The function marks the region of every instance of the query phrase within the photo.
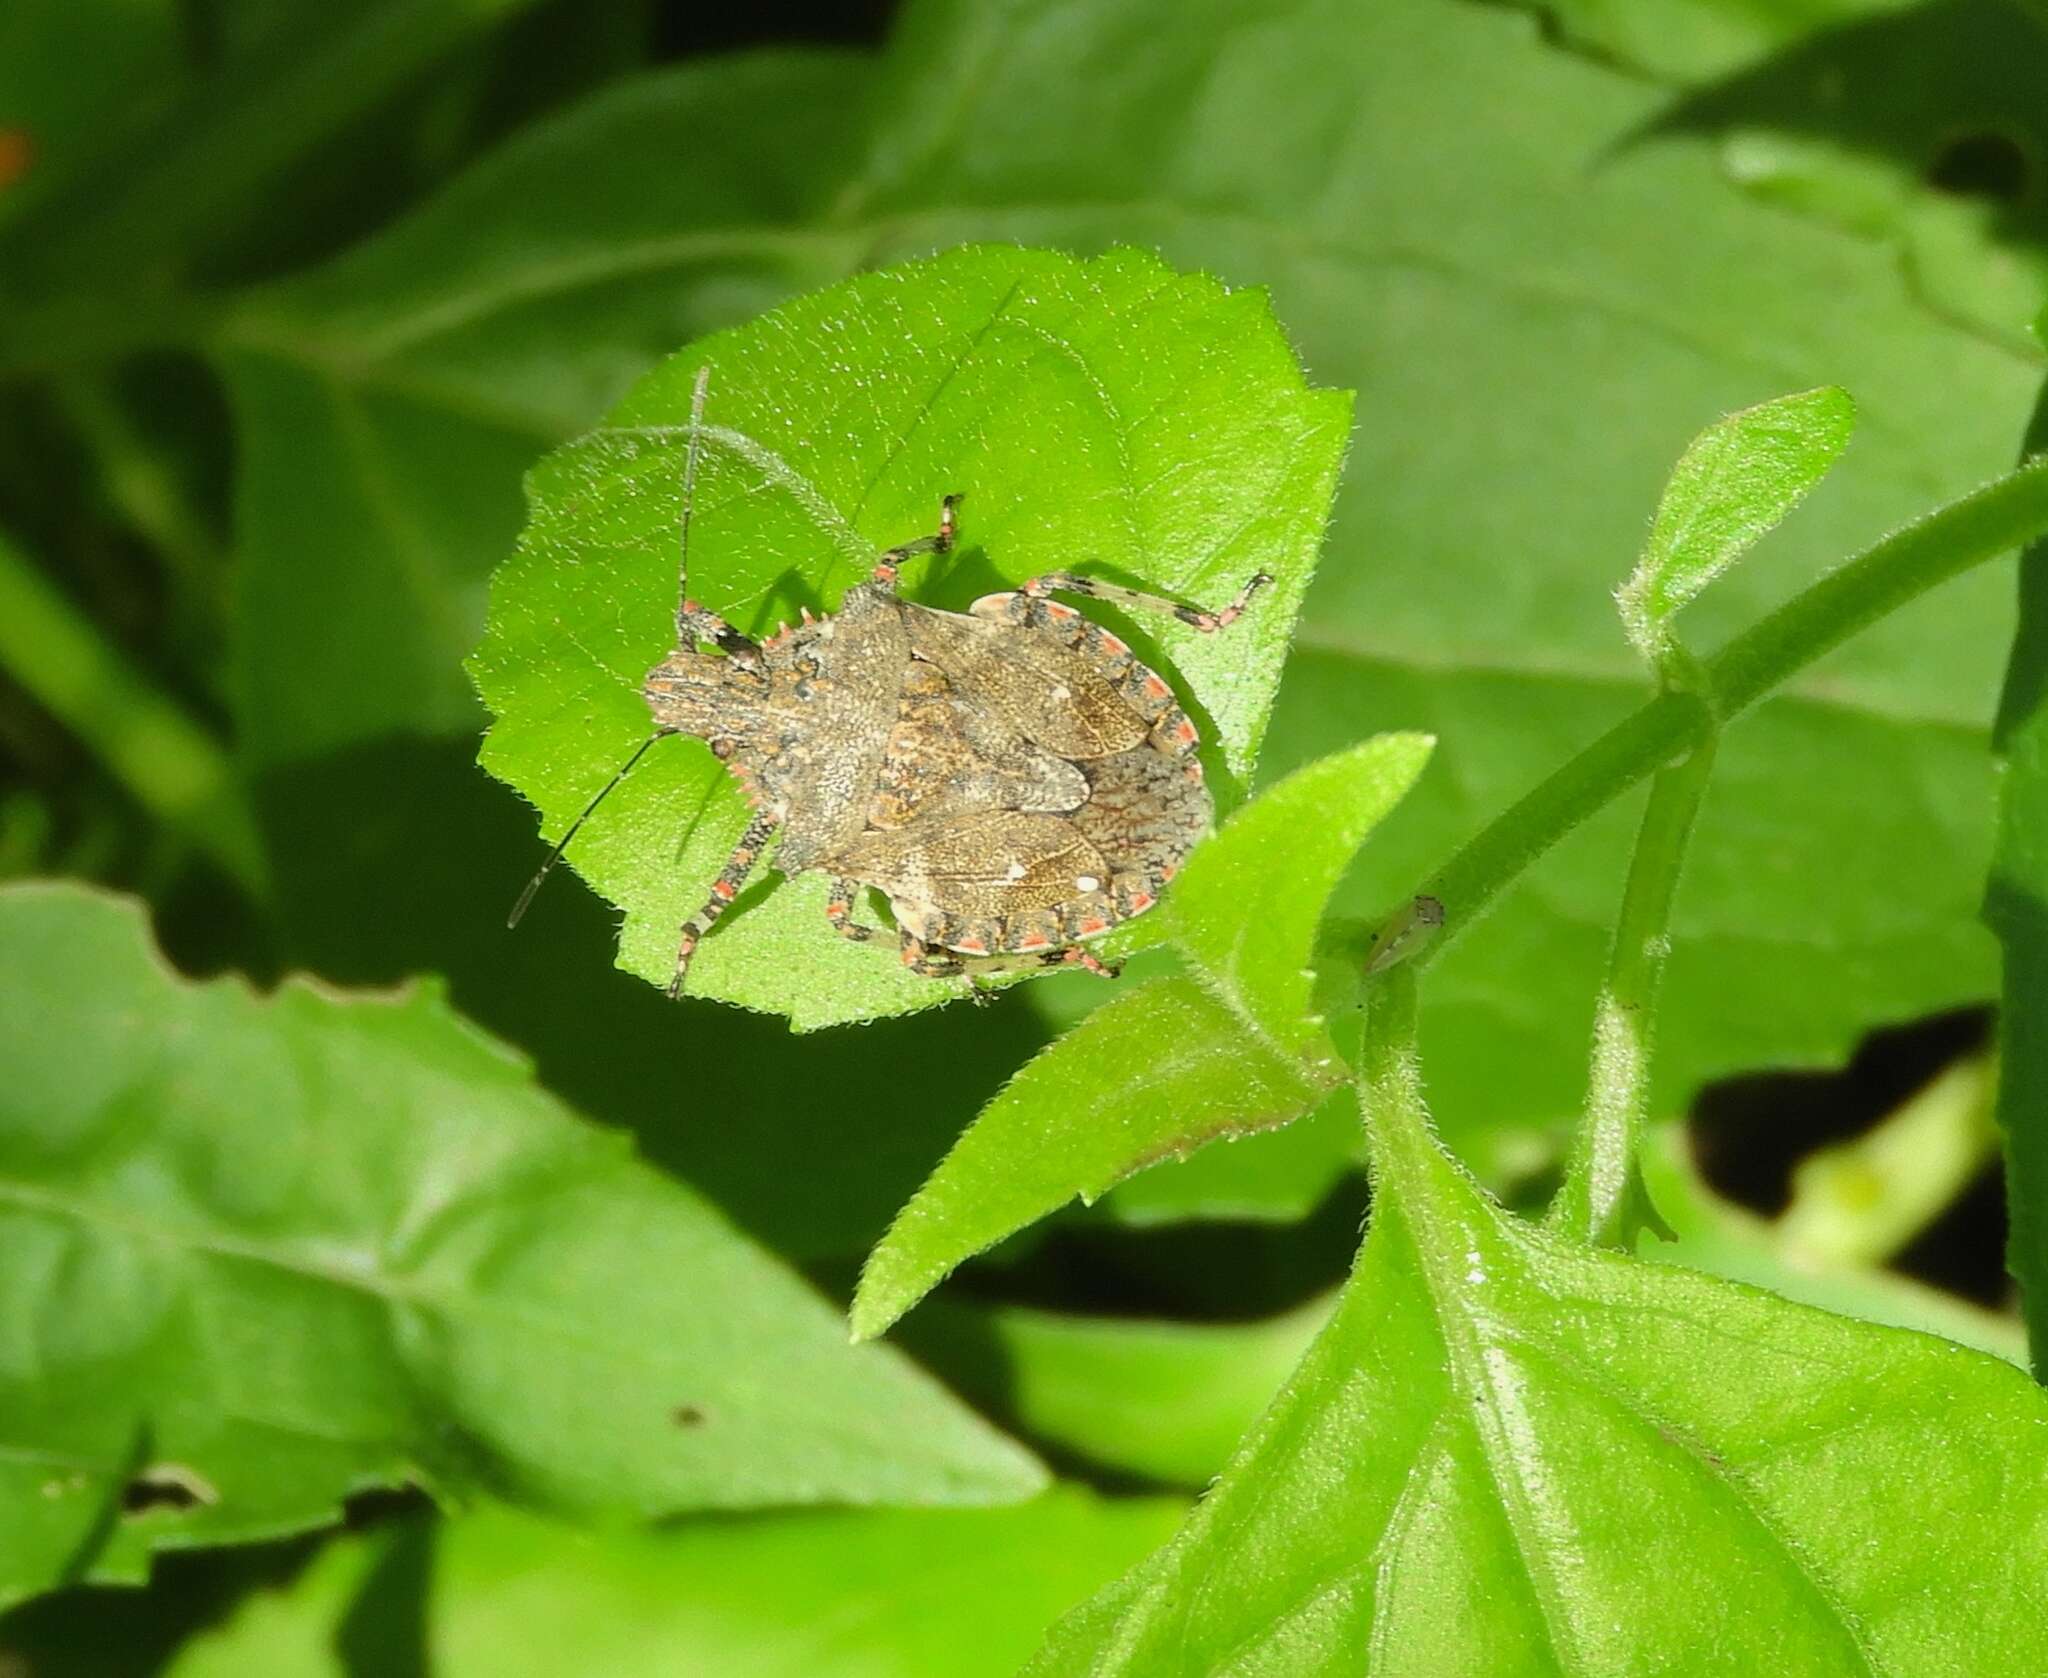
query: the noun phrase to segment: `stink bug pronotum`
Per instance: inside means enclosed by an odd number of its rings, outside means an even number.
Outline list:
[[[1167,685],[1120,640],[1049,593],[1070,593],[1165,613],[1206,634],[1230,626],[1269,577],[1257,573],[1222,610],[1205,611],[1066,572],[1048,573],[954,613],[907,602],[896,593],[899,568],[911,557],[954,547],[958,495],[943,499],[936,533],[880,554],[868,580],[847,589],[839,610],[755,642],[688,596],[688,533],[710,369],[695,379],[684,474],[677,648],[648,675],[644,689],[656,729],[583,811],[528,886],[510,919],[515,923],[580,826],[657,740],[679,733],[703,739],[745,789],[756,812],[699,910],[683,923],[670,995],[680,994],[692,954],[774,840],[773,866],[786,876],[817,869],[834,880],[826,917],[839,936],[867,941],[876,931],[855,918],[857,894],[871,887],[889,901],[906,966],[936,978],[1066,964],[1109,975],[1086,943],[1152,906],[1210,823],[1211,805],[1195,750],[1200,734]]]

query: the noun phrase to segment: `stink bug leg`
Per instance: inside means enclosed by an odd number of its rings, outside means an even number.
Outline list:
[[[716,646],[742,669],[757,669],[760,661],[760,647],[712,611],[688,597],[688,546],[698,464],[698,441],[702,431],[710,371],[709,365],[700,368],[694,381],[679,523],[679,593],[676,620],[678,648],[692,648],[699,640]]]
[[[861,882],[847,877],[833,880],[826,910],[827,922],[843,937],[856,942],[865,942],[873,937],[875,929],[853,920],[853,906],[861,889]]]
[[[700,940],[730,904],[754,866],[763,845],[774,833],[777,823],[766,813],[754,816],[713,885],[705,904],[682,924],[675,969],[667,990],[673,1000],[680,996],[691,957]]]
[[[941,505],[940,528],[935,534],[888,550],[878,557],[871,574],[871,581],[886,589],[893,589],[897,582],[901,566],[913,558],[926,553],[945,554],[954,546],[956,529],[955,516],[957,505],[964,498],[957,493],[944,496]]]
[[[1273,582],[1269,575],[1263,572],[1252,575],[1228,604],[1213,612],[1069,572],[1052,572],[1027,580],[1019,586],[1018,593],[1028,600],[1037,600],[1049,592],[1057,591],[1102,599],[1127,608],[1167,612],[1201,633],[1214,633],[1232,624],[1242,615],[1257,591]]]
[[[971,956],[928,943],[905,928],[900,934],[901,958],[907,969],[921,976],[935,978],[992,976],[1021,972],[1074,967],[1108,980],[1120,976],[1121,962],[1104,962],[1081,945],[1064,945],[1038,953]]]

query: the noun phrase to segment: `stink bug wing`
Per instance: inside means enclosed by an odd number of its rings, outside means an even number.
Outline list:
[[[1134,713],[1101,667],[1078,647],[1066,644],[1059,629],[1005,624],[922,607],[906,611],[914,651],[943,670],[969,703],[998,718],[1037,745],[1071,761],[1098,758],[1135,746],[1146,737],[1148,720]]]
[[[894,831],[864,833],[834,866],[882,890],[896,908],[899,919],[928,939],[937,936],[925,930],[932,916],[999,920],[1016,912],[1055,907],[1084,895],[1083,880],[1102,882],[1109,877],[1109,862],[1063,815],[990,810],[979,814],[942,816]]]

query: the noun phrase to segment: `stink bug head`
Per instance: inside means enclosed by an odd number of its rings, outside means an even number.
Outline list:
[[[711,742],[747,740],[767,733],[770,678],[758,665],[750,667],[730,657],[704,654],[690,647],[679,647],[649,673],[643,690],[656,726],[664,732],[688,734]]]

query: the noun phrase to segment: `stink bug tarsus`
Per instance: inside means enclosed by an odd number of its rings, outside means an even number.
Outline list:
[[[954,614],[900,599],[895,586],[906,561],[955,546],[957,495],[943,499],[936,533],[880,554],[868,579],[848,589],[838,610],[757,642],[688,596],[688,536],[710,369],[695,379],[684,473],[677,645],[643,686],[656,729],[570,827],[520,900],[514,922],[583,822],[659,738],[680,733],[703,739],[744,788],[755,812],[700,909],[683,923],[669,995],[679,995],[693,951],[734,899],[771,840],[780,839],[774,865],[785,875],[822,870],[832,878],[826,920],[844,938],[868,941],[876,931],[855,918],[860,892],[874,888],[891,903],[904,964],[919,975],[942,978],[1066,964],[1109,975],[1085,944],[1151,907],[1209,824],[1211,806],[1195,751],[1200,734],[1167,685],[1116,637],[1049,594],[1060,591],[1169,615],[1205,634],[1230,626],[1269,577],[1255,574],[1222,610],[1208,611],[1064,571],[1044,574]]]

